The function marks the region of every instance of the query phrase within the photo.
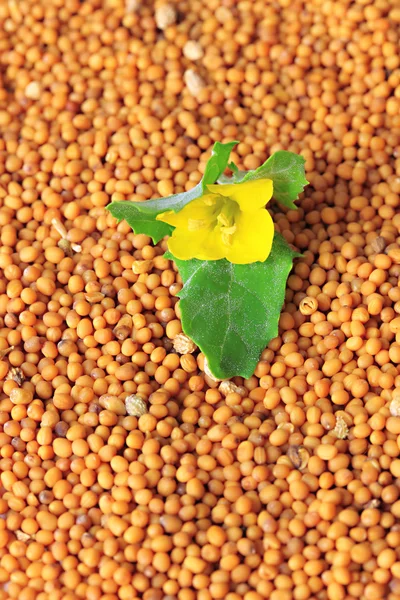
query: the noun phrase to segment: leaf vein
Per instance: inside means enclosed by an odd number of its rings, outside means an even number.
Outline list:
[[[252,290],[248,288],[241,282],[235,279],[234,279],[233,283],[234,283],[239,287],[245,290],[247,294],[248,294],[256,298],[263,307],[267,307],[267,302],[262,299]]]

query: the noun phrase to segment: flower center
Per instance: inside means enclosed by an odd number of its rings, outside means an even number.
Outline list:
[[[226,246],[232,246],[232,237],[236,231],[237,228],[235,223],[235,219],[237,215],[238,211],[237,203],[233,201],[229,198],[225,198],[220,212],[217,218],[217,222],[221,232],[222,243]]]
[[[214,194],[203,196],[203,202],[206,208],[202,215],[203,218],[192,219],[188,218],[188,227],[189,231],[197,231],[203,229],[207,229],[211,231],[218,227],[222,241],[225,246],[232,246],[232,237],[236,231],[236,227],[235,220],[239,212],[239,208],[236,202],[229,198]]]

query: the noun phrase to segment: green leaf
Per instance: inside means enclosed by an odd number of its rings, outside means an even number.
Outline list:
[[[138,203],[132,203],[139,211],[155,218],[157,214],[170,210],[178,212],[184,208],[185,205],[203,194],[201,181],[195,187],[188,191],[163,198],[145,201]]]
[[[227,167],[234,173],[238,173],[239,171],[239,170],[236,164],[232,161],[228,163]]]
[[[112,215],[119,221],[126,220],[136,234],[141,233],[150,236],[155,244],[165,236],[170,235],[174,228],[168,224],[156,220],[157,215],[168,210],[179,211],[189,202],[196,198],[201,196],[203,192],[201,182],[188,191],[165,198],[141,202],[123,201],[113,202],[106,207]]]
[[[218,179],[218,183],[222,184],[231,183],[238,183],[263,178],[270,178],[273,182],[273,196],[275,200],[291,209],[298,209],[294,202],[298,197],[308,183],[305,177],[305,170],[304,168],[305,160],[302,156],[286,151],[278,151],[268,158],[266,162],[257,169],[250,171],[236,171],[231,178],[222,174]]]
[[[270,178],[273,182],[273,197],[280,203],[290,208],[297,208],[294,202],[298,197],[308,183],[305,177],[305,159],[301,156],[291,152],[285,151],[278,151],[271,156],[266,162],[257,169],[253,171],[249,171],[242,179],[243,182],[263,178]]]
[[[232,148],[238,143],[237,141],[224,144],[217,142],[214,145],[211,157],[207,162],[203,178],[195,187],[188,191],[180,193],[164,198],[140,202],[121,201],[111,203],[107,208],[114,217],[120,221],[125,219],[136,233],[142,233],[151,237],[154,243],[160,241],[165,235],[169,235],[174,228],[169,225],[156,220],[156,216],[161,213],[170,210],[178,212],[184,208],[191,201],[201,196],[204,192],[206,185],[214,183],[225,169],[227,165]]]
[[[210,159],[208,160],[202,180],[203,190],[205,190],[206,185],[215,183],[228,165],[229,158],[232,150],[239,142],[235,141],[224,144],[219,142],[215,142]]]
[[[286,280],[291,269],[293,259],[298,255],[291,250],[281,235],[275,234],[272,250],[270,255],[266,261],[243,265],[233,264],[224,259],[218,261],[178,260],[168,252],[166,256],[175,262],[184,283],[184,287],[179,294],[183,330],[199,347],[207,358],[211,372],[219,379],[226,379],[236,376],[251,377],[264,348],[278,333],[278,322],[285,295]]]
[[[150,236],[155,244],[167,235],[171,234],[173,230],[172,226],[164,222],[155,220],[153,216],[140,212],[136,207],[136,203],[126,201],[114,202],[107,207],[112,216],[116,218],[118,222],[125,220],[137,235],[141,233]]]

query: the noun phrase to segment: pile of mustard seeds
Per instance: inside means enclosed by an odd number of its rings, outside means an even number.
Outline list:
[[[400,600],[400,9],[397,0],[125,0],[6,0],[0,8],[0,600]],[[240,141],[231,156],[241,169],[255,169],[281,148],[304,156],[309,184],[296,211],[272,206],[276,228],[301,254],[289,278],[278,337],[264,350],[252,378],[218,382],[205,373],[204,357],[182,333],[178,295],[183,285],[172,262],[164,258],[165,240],[154,247],[147,236],[134,234],[125,221],[118,224],[104,208],[112,201],[142,201],[191,189],[200,181],[214,141]]]

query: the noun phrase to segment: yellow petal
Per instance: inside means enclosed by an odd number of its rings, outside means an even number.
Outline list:
[[[157,215],[156,219],[167,223],[175,227],[180,227],[187,228],[189,221],[208,221],[212,219],[215,211],[215,204],[207,204],[210,198],[213,200],[210,194],[208,194],[190,202],[180,211],[176,213],[172,211],[168,211]]]
[[[237,229],[232,238],[232,246],[225,247],[226,251],[225,256],[231,262],[237,264],[246,264],[259,261],[264,262],[270,253],[274,234],[274,225],[272,219],[267,210],[261,209],[252,212],[248,212],[240,213],[235,221]]]
[[[225,256],[224,249],[218,229],[216,228],[212,230],[204,229],[190,232],[187,230],[176,228],[168,241],[169,250],[177,258],[183,260],[187,260],[195,258],[202,260],[219,260]]]
[[[172,211],[168,211],[161,213],[156,216],[156,220],[165,222],[176,227],[176,221],[179,213],[175,213]],[[186,219],[184,224],[185,226],[186,224]]]
[[[251,181],[237,184],[208,185],[207,187],[210,192],[228,197],[237,202],[243,212],[253,211],[266,205],[272,197],[273,189],[273,182],[269,179],[259,179]]]

